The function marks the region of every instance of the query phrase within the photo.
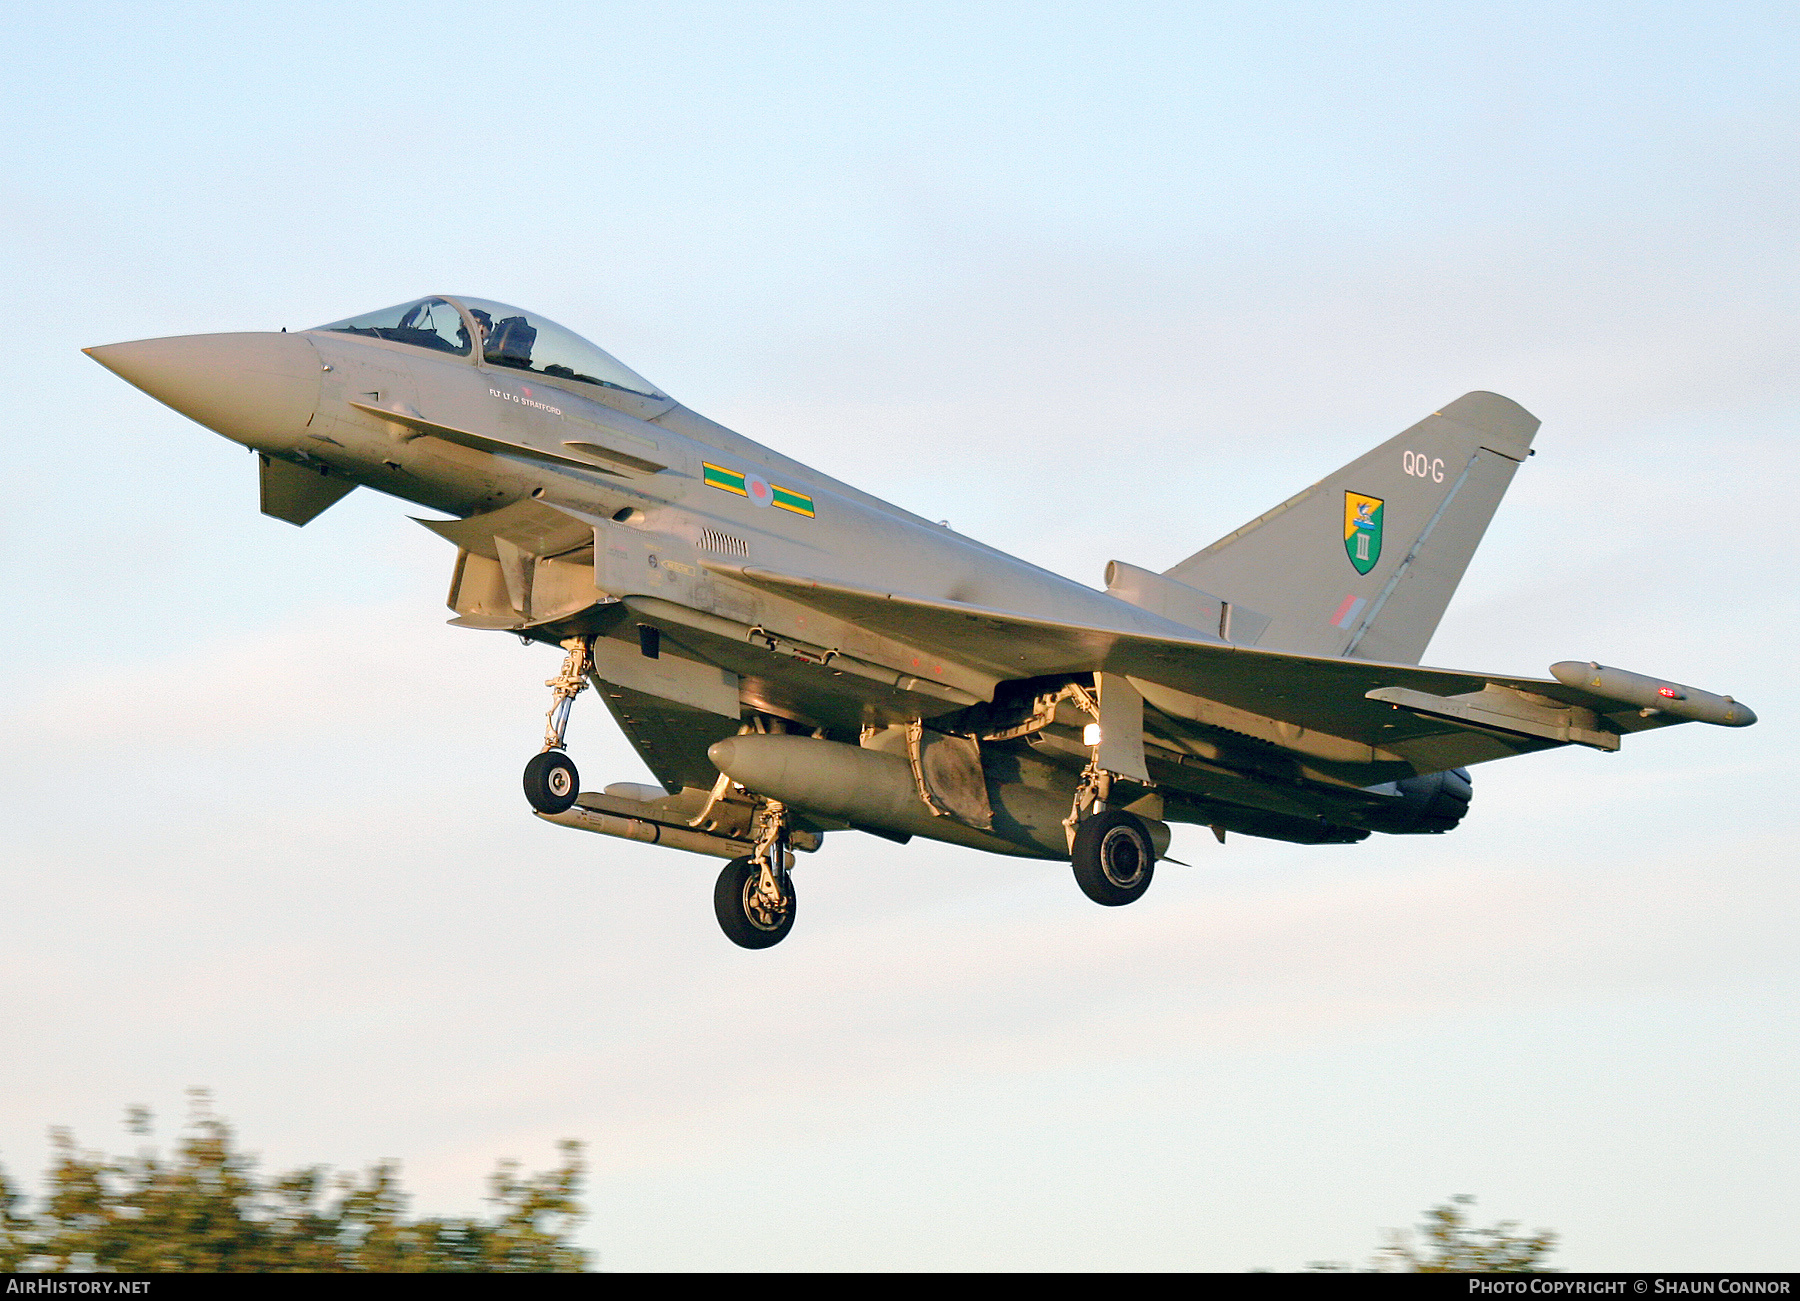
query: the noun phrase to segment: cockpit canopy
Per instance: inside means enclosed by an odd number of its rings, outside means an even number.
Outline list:
[[[427,298],[314,328],[319,331],[341,332],[379,338],[434,350],[466,355],[470,352],[469,330],[463,315],[454,305],[442,298]]]
[[[489,364],[600,386],[652,398],[664,397],[655,386],[591,343],[545,317],[506,305],[482,299],[431,297],[321,326],[317,330],[361,335],[462,356],[470,355],[471,326],[482,342],[482,360]]]

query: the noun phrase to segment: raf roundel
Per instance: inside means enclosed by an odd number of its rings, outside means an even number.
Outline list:
[[[744,478],[744,493],[755,506],[765,508],[772,506],[775,501],[775,491],[767,481],[753,474],[747,474]]]

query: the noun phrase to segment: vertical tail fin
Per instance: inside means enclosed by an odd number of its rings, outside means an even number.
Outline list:
[[[1473,392],[1459,398],[1409,429],[1169,570],[1168,577],[1268,615],[1271,621],[1258,644],[1292,652],[1417,664],[1540,423],[1519,405],[1493,393]]]

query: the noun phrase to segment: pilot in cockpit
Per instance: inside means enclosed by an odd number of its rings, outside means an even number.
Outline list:
[[[532,350],[539,333],[522,314],[503,318],[489,326],[484,323],[485,340],[483,355],[487,363],[527,370],[532,369]]]
[[[490,365],[532,372],[558,379],[595,385],[645,397],[657,397],[656,388],[588,341],[546,319],[496,301],[463,299],[461,303],[435,296],[318,327],[320,331],[343,332],[466,357],[473,353]],[[465,309],[473,323],[474,339],[459,306]]]

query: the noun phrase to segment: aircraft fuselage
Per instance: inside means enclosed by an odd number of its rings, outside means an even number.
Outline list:
[[[565,648],[543,751],[526,767],[526,791],[539,815],[574,827],[730,858],[714,903],[735,942],[765,948],[792,925],[791,849],[817,849],[821,833],[853,828],[900,840],[917,835],[1005,854],[1072,859],[1081,888],[1099,903],[1128,903],[1142,894],[1175,820],[1305,844],[1452,830],[1470,805],[1467,765],[1565,744],[1614,751],[1622,735],[1690,720],[1743,727],[1755,716],[1729,697],[1577,660],[1554,665],[1554,681],[1417,667],[1428,639],[1539,424],[1497,394],[1470,393],[1161,575],[1113,561],[1104,593],[1032,565],[833,479],[703,417],[555,322],[486,300],[431,298],[304,332],[189,336],[91,348],[89,355],[159,400],[258,453],[264,512],[302,526],[360,484],[452,517],[419,521],[458,548],[448,602],[463,627],[504,631]],[[573,696],[591,683],[661,784],[582,793],[562,743]]]

